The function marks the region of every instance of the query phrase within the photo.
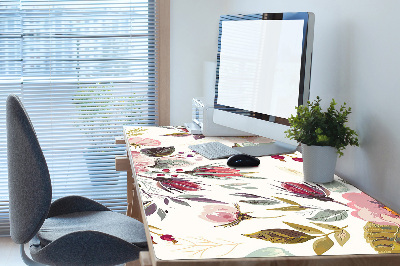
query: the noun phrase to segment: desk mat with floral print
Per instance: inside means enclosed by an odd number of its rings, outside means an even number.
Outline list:
[[[226,165],[226,159],[218,160],[209,160],[189,149],[188,145],[214,141],[219,141],[229,146],[264,145],[270,140],[259,137],[205,137],[201,135],[190,135],[184,127],[125,127],[124,134],[130,148],[130,158],[133,162],[147,221],[151,234],[156,258],[163,260],[211,258],[227,258],[328,255],[400,253],[400,216],[390,209],[337,176],[333,182],[324,184],[303,182],[301,153],[262,157],[260,167],[233,168]]]

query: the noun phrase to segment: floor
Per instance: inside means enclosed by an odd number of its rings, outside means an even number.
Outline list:
[[[20,253],[20,246],[12,242],[11,238],[9,237],[0,237],[0,266],[21,266],[25,265],[21,258]]]
[[[10,237],[0,237],[0,266],[25,266],[25,264],[22,260],[20,253],[20,246],[16,244],[12,241]],[[140,266],[140,264],[138,260],[126,264],[126,266]],[[26,244],[25,246],[25,253],[29,255],[29,251]]]

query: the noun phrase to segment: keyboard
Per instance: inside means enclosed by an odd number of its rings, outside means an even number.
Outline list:
[[[208,142],[210,143],[206,143],[193,145],[188,146],[189,148],[203,156],[211,160],[216,159],[226,158],[237,154],[242,154],[242,152],[240,152],[230,147],[219,142]]]

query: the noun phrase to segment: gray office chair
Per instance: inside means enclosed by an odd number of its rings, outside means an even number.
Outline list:
[[[147,250],[147,243],[143,224],[134,219],[112,211],[106,207],[90,199],[78,196],[70,196],[58,199],[51,204],[52,194],[52,188],[48,168],[34,129],[28,115],[18,97],[14,95],[10,95],[7,100],[7,141],[8,163],[10,230],[11,237],[14,242],[21,245],[21,255],[25,263],[29,265],[40,265],[44,264],[55,265],[114,265],[137,259],[140,251]],[[24,244],[30,241],[30,252],[34,262],[25,254]]]

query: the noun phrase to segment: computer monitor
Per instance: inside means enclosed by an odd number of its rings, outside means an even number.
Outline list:
[[[284,131],[289,128],[288,118],[296,112],[295,107],[301,105],[306,104],[309,99],[314,25],[314,14],[309,12],[271,13],[245,15],[231,15],[221,16],[219,33],[215,93],[213,118],[214,123],[276,140],[273,143],[247,147],[236,148],[247,154],[258,156],[289,153],[297,149],[297,142],[286,138]]]

